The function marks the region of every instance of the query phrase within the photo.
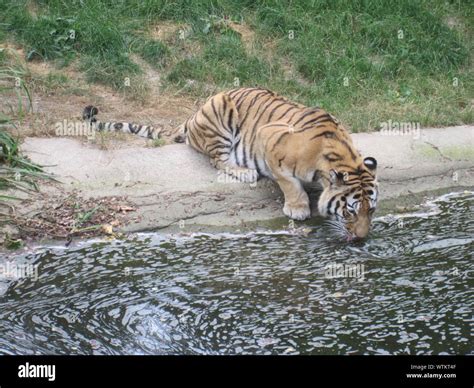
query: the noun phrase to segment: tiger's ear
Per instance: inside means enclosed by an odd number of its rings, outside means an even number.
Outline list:
[[[345,184],[345,177],[343,173],[341,172],[337,172],[336,170],[332,169],[329,171],[329,175],[331,186],[341,186]]]
[[[377,162],[375,158],[371,157],[366,157],[364,160],[364,165],[371,171],[375,172],[377,167]]]

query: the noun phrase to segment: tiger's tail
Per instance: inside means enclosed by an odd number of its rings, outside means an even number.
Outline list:
[[[150,125],[141,125],[125,122],[103,122],[98,120],[96,116],[99,112],[98,108],[92,105],[89,105],[84,108],[82,116],[83,120],[87,121],[95,130],[100,131],[131,133],[139,136],[151,139],[159,139],[164,138],[171,139],[177,143],[183,143],[185,140],[184,127],[183,125],[170,129],[165,129],[161,124],[158,128]]]

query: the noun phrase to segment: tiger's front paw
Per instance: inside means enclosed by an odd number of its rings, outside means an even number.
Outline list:
[[[311,213],[309,205],[305,203],[301,204],[295,204],[291,205],[287,203],[285,203],[283,210],[284,214],[289,217],[296,220],[304,220],[310,217]]]

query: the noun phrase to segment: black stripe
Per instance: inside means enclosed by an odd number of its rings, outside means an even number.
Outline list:
[[[226,145],[219,142],[216,142],[218,143],[214,145],[210,148],[207,148],[206,150],[209,154],[214,151],[218,149],[222,149],[223,148],[227,149],[227,152],[225,153],[228,153],[229,146]]]
[[[260,104],[256,108],[258,109],[254,109],[253,119],[255,119],[255,118],[259,112],[261,107],[268,101],[272,99],[273,98],[274,100],[274,96],[273,94],[267,95],[269,94],[265,92],[262,94],[266,94],[268,98],[263,97],[259,102]],[[260,94],[257,96],[259,97],[262,95]]]
[[[283,138],[284,137],[290,134],[289,133],[288,131],[285,131],[278,139],[273,146],[271,150],[271,153],[275,148],[279,143],[280,143]]]
[[[277,121],[284,117],[284,115],[285,117],[287,113],[293,109],[298,109],[298,107],[292,106],[286,110],[283,114],[276,119],[276,121]]]
[[[310,115],[314,114],[318,112],[317,110],[312,109],[302,115],[294,124],[295,126],[302,120],[306,117]]]
[[[214,104],[214,100],[212,100],[211,105],[213,109],[214,113],[216,116],[218,123],[219,121],[223,131],[227,129],[224,123],[223,117],[224,116],[217,112],[217,111]],[[224,113],[225,115],[225,106],[223,111]],[[224,99],[224,104],[225,102],[225,97]]]
[[[211,106],[214,114],[217,120],[219,120],[219,116],[216,109],[214,102],[215,98],[211,99]]]
[[[264,94],[266,94],[266,92],[263,92],[259,93],[253,97],[249,104],[249,106],[245,115],[243,119],[241,120],[240,125],[243,126],[243,125],[250,113],[251,109],[253,106],[257,98]],[[263,104],[262,101],[257,109],[257,114],[258,112],[258,111],[262,105]],[[273,96],[269,96],[270,99]],[[255,115],[254,116],[255,118]]]
[[[245,138],[245,134],[244,133],[244,137],[243,141],[244,140],[242,144],[243,158],[243,166],[247,167],[247,157],[246,150],[247,146],[246,148]]]
[[[262,117],[266,110],[273,102],[277,101],[278,100],[274,100],[269,103],[269,104],[265,106],[262,112],[254,124],[253,129],[254,130],[258,128],[257,125]],[[263,104],[259,107],[259,111],[260,109],[260,108]],[[257,115],[253,116],[256,117],[256,116]]]
[[[228,92],[229,97],[233,99],[238,93],[242,91],[242,88],[239,88],[232,90]]]
[[[296,110],[298,111],[294,112],[293,113],[289,118],[287,121],[290,122],[291,122],[291,121],[295,115],[301,111],[302,110]]]
[[[355,185],[356,184],[360,184],[360,180],[357,178],[353,179],[350,179],[352,180],[347,179],[344,181],[346,185],[351,186]]]
[[[194,144],[195,146],[199,148],[202,148],[199,142],[198,142],[194,132],[190,131],[187,135],[191,140],[192,141],[191,144],[195,143]]]
[[[205,138],[208,139],[220,138],[222,143],[228,142],[226,144],[229,146],[231,146],[232,142],[228,139],[221,135],[217,134],[209,128],[203,128],[196,123],[194,124],[200,129],[199,134],[200,136]],[[211,133],[207,133],[206,130],[210,132]]]
[[[278,108],[288,103],[286,101],[284,102],[272,109],[268,118],[269,123],[270,121],[273,116],[273,115]]]
[[[333,121],[330,116],[326,114],[326,115],[321,116],[314,118],[311,119],[307,121],[303,124],[300,126],[304,127],[309,124],[316,123],[321,124],[319,123],[329,122],[333,122]]]
[[[241,127],[240,129],[240,125],[238,122],[235,128],[234,140],[236,138],[237,138],[240,133]],[[237,118],[238,120],[238,117]]]
[[[232,107],[229,111],[228,123],[228,127],[232,133],[235,138],[235,128],[232,127],[232,119],[233,115],[233,111]]]
[[[208,126],[204,126],[198,123],[196,118],[194,121],[197,126],[203,130],[203,133],[206,129],[209,131],[213,133],[214,135],[219,137],[223,139],[231,144],[232,142],[233,141],[222,134],[218,132],[218,128],[215,129],[217,130],[214,130]],[[209,117],[208,116],[205,112],[202,112],[203,114],[210,123],[213,124]],[[202,134],[205,136],[206,136],[204,133]]]
[[[252,92],[259,89],[250,89],[245,92],[242,93],[242,94],[235,103],[235,104],[238,110],[240,108],[241,104],[247,95],[248,95]]]
[[[319,170],[315,170],[313,174],[312,181],[314,181],[319,180],[320,176],[321,178],[321,173],[320,175],[321,171]]]
[[[356,159],[356,156],[352,149],[349,145],[345,140],[341,140],[341,142],[349,151],[351,155],[353,161],[357,160]]]
[[[223,112],[221,116],[222,125],[224,126],[223,120],[225,117],[225,116],[227,109],[227,99],[225,98],[223,98],[223,107],[222,112]],[[229,126],[226,128],[231,131],[229,132],[232,132],[231,127]]]
[[[310,140],[313,140],[319,137],[323,136],[327,138],[334,138],[335,136],[335,134],[331,131],[325,131],[312,137]]]
[[[273,103],[278,101],[278,99],[274,99],[267,105],[266,105],[256,122],[254,124],[251,131],[250,145],[250,149],[249,152],[252,156],[255,143],[255,139],[257,134],[258,127],[257,125],[267,108],[269,108]],[[266,101],[260,105],[257,111],[257,114],[260,109],[266,102]],[[274,98],[274,95],[269,96]],[[254,117],[256,116],[255,114]]]
[[[254,164],[256,168],[258,176],[261,176],[262,175],[261,170],[258,163],[258,159],[256,158],[254,158]]]
[[[327,208],[327,212],[329,213],[331,207],[334,200],[336,199],[337,195],[335,195],[328,201]]]

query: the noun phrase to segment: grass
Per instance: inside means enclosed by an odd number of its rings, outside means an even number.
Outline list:
[[[38,190],[36,182],[39,179],[52,179],[49,175],[45,174],[41,166],[36,165],[20,154],[19,149],[19,141],[5,131],[0,130],[0,190],[4,190],[12,188],[19,190],[28,192],[32,189]],[[13,197],[0,195],[0,207],[2,204],[2,199],[14,199]]]
[[[19,152],[19,140],[0,128],[0,231],[0,237],[3,242],[3,246],[8,249],[13,250],[20,249],[23,245],[22,239],[13,238],[9,232],[13,230],[13,235],[17,236],[17,223],[13,204],[20,199],[17,196],[8,194],[12,191],[20,191],[29,194],[33,191],[37,191],[38,187],[37,182],[41,180],[55,180],[51,176],[43,171],[42,167],[31,162]],[[0,120],[0,125],[13,125],[8,117],[4,116]],[[13,229],[7,229],[9,225],[13,225]]]
[[[9,105],[0,111],[0,125],[6,126],[11,124],[10,116],[14,116],[19,119],[23,118],[32,105],[32,99],[30,91],[25,80],[28,74],[28,70],[24,67],[18,64],[18,61],[12,61],[6,50],[0,48],[0,94],[9,93],[16,95],[16,106]]]
[[[144,70],[133,58],[136,54],[161,74],[163,89],[203,98],[216,91],[237,86],[263,86],[310,106],[321,106],[334,114],[355,131],[374,130],[387,120],[418,122],[423,126],[440,126],[473,122],[472,104],[474,85],[471,54],[473,50],[472,8],[468,1],[421,0],[417,1],[353,0],[249,1],[222,0],[212,1],[161,0],[95,1],[68,2],[63,0],[0,0],[0,40],[14,40],[25,46],[27,59],[53,61],[59,68],[76,59],[89,81],[108,85],[133,97],[146,96],[147,86]],[[157,40],[150,32],[159,23],[174,23],[178,29],[172,33]],[[247,31],[247,35],[238,32],[235,25]]]
[[[156,148],[157,147],[161,147],[165,145],[166,143],[164,139],[158,138],[157,139],[153,139],[152,143],[151,141],[151,146]]]
[[[37,184],[38,180],[49,180],[53,179],[50,175],[46,174],[41,167],[31,162],[19,152],[19,139],[11,134],[16,128],[15,123],[7,113],[0,112],[0,225],[3,225],[11,221],[9,211],[13,209],[12,202],[19,198],[6,193],[10,190],[22,191],[28,193],[34,190],[38,190]],[[17,97],[17,105],[5,107],[17,120],[22,118],[30,108],[32,104],[31,94],[29,89],[24,80],[27,72],[24,68],[18,65],[12,65],[7,59],[4,51],[0,51],[0,63],[4,65],[0,70],[0,93],[15,93]]]

